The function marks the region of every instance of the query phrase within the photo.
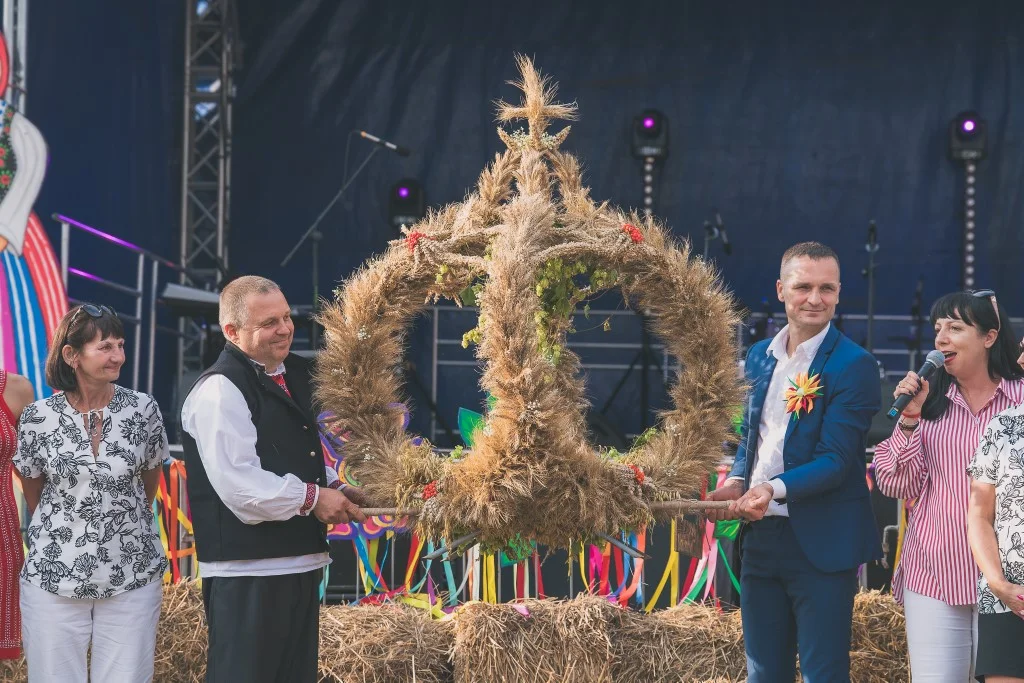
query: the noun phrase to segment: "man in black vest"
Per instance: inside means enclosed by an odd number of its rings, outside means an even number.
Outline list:
[[[313,410],[309,362],[290,352],[294,328],[286,299],[274,281],[247,275],[229,283],[220,294],[220,325],[228,343],[217,361],[195,382],[182,408],[183,445],[188,479],[188,489],[208,627],[207,683],[312,683],[317,681],[319,586],[322,569],[329,563],[326,524],[366,519],[355,503],[328,481]]]

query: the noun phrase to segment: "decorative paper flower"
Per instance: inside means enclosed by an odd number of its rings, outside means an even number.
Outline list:
[[[645,480],[645,474],[641,468],[635,464],[630,464],[629,467],[633,470],[635,479],[638,484],[642,485]]]
[[[643,236],[638,228],[631,224],[628,223],[623,225],[622,230],[629,236],[633,243],[639,243],[643,241]]]
[[[425,486],[422,493],[422,499],[425,501],[437,495],[438,491],[436,481],[432,481]]]
[[[786,402],[786,412],[793,414],[794,419],[799,419],[801,412],[805,414],[811,412],[814,406],[814,399],[822,396],[822,387],[820,383],[820,373],[811,375],[806,372],[796,374],[795,378],[788,378],[790,386],[786,388],[783,398]]]
[[[414,252],[418,242],[422,239],[430,239],[427,235],[418,231],[413,231],[406,238],[406,244],[410,252]]]

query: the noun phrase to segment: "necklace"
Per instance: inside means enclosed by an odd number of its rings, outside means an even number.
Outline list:
[[[86,418],[87,428],[90,440],[94,443],[101,438],[103,422],[103,409],[91,410],[84,417]]]
[[[71,400],[70,396],[67,397],[70,405],[82,415],[83,423],[88,435],[94,458],[98,457],[99,444],[100,444],[102,437],[104,422],[104,409],[112,399],[115,389],[111,385],[108,397],[103,402],[103,407],[83,411],[78,409]]]

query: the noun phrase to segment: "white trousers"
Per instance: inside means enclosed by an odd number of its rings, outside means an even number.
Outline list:
[[[977,624],[978,614],[977,606],[951,606],[944,602],[904,589],[904,604],[912,683],[965,683],[974,680],[974,668],[978,636]]]
[[[108,598],[97,600],[82,600],[55,595],[21,580],[20,591],[23,648],[27,662],[29,683],[88,683],[87,654],[91,642],[91,680],[95,683],[147,683],[153,680],[156,633],[162,598],[161,581]]]

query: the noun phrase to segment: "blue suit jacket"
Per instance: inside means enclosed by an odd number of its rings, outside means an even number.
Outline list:
[[[789,423],[783,450],[785,472],[779,477],[786,486],[786,498],[792,527],[800,546],[812,564],[821,571],[832,572],[853,568],[882,555],[866,482],[865,439],[873,416],[881,407],[879,372],[874,357],[840,333],[833,325],[825,337],[810,367],[811,374],[820,373],[823,395],[816,401],[812,411]],[[732,474],[743,478],[748,487],[759,441],[758,434],[762,410],[766,400],[783,400],[779,397],[766,397],[776,363],[775,357],[767,354],[770,339],[751,346],[746,359],[745,376],[751,388],[744,414],[743,430]]]

